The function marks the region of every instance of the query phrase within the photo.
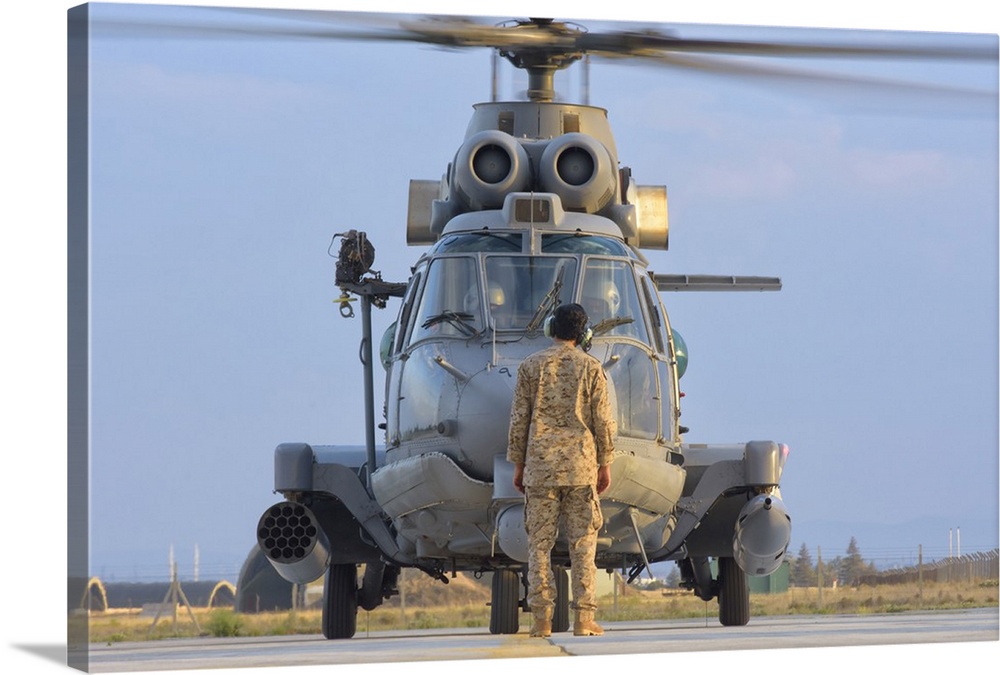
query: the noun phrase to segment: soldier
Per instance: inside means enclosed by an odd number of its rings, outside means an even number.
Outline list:
[[[587,337],[588,315],[579,304],[560,305],[546,324],[546,334],[553,339],[553,345],[526,358],[518,370],[511,415],[507,460],[515,465],[514,486],[525,495],[525,522],[529,543],[528,578],[528,604],[533,614],[532,637],[550,636],[555,594],[550,558],[561,515],[569,543],[573,589],[574,635],[603,635],[603,629],[596,623],[595,562],[597,534],[603,522],[598,496],[610,486],[610,464],[613,459],[616,425],[611,416],[605,372],[598,360],[577,348]]]

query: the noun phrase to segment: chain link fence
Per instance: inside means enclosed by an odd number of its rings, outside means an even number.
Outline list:
[[[957,581],[1000,580],[1000,548],[991,551],[975,553],[923,563],[902,568],[885,570],[875,574],[866,575],[860,579],[860,583],[870,585],[911,583],[921,581],[952,582]]]

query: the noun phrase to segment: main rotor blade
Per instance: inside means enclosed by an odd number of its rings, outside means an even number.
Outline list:
[[[631,59],[681,69],[775,81],[850,86],[915,94],[944,94],[987,99],[996,93],[790,69],[728,57],[863,59],[958,59],[997,62],[999,53],[996,39],[954,41],[949,35],[894,33],[887,37],[868,32],[844,31],[843,39],[809,42],[684,38],[659,28],[589,31],[575,24],[544,19],[517,20],[493,23],[461,17],[302,10],[207,7],[183,9],[184,20],[155,21],[148,13],[104,9],[91,21],[98,34],[190,38],[292,39],[421,43],[448,48],[492,48],[508,56],[516,54],[515,65],[562,67],[584,55],[617,60]],[[177,11],[162,16],[177,17]]]
[[[215,8],[198,8],[198,18],[189,22],[152,23],[147,20],[101,19],[94,25],[98,27],[191,36],[229,36],[377,41],[409,41],[453,47],[473,47],[515,50],[538,49],[547,52],[582,52],[603,57],[657,57],[675,53],[773,57],[898,58],[997,60],[997,44],[948,44],[914,35],[903,34],[899,44],[880,43],[866,33],[848,32],[844,39],[836,42],[798,42],[684,38],[660,28],[648,28],[641,30],[591,32],[576,24],[542,19],[487,23],[482,19],[433,15],[409,15],[311,10]]]
[[[771,42],[732,40],[690,39],[653,31],[630,32],[586,33],[579,38],[579,48],[592,54],[609,57],[650,56],[678,53],[719,54],[739,56],[844,58],[909,58],[934,59],[997,60],[999,51],[995,40],[992,45],[980,44],[943,44],[941,40],[922,39],[917,36],[904,36],[899,44],[872,42],[867,43],[846,39],[839,43],[825,42]]]
[[[291,39],[362,41],[420,41],[400,30],[397,22],[380,27],[365,19],[358,28],[350,26],[350,21],[337,22],[346,24],[338,27],[327,21],[322,25],[288,25],[272,22],[256,22],[250,19],[255,16],[259,19],[273,19],[275,12],[282,14],[283,10],[260,10],[260,12],[227,12],[226,20],[218,20],[208,13],[185,20],[174,19],[163,21],[144,18],[108,17],[99,16],[91,20],[91,28],[98,36],[135,38],[226,39]],[[242,15],[247,21],[238,21]]]
[[[552,50],[573,49],[572,41],[565,39],[566,32],[541,26],[517,26],[491,25],[459,17],[343,12],[326,12],[318,10],[250,9],[214,7],[187,9],[190,17],[184,20],[171,19],[162,21],[119,12],[110,16],[97,15],[90,23],[100,34],[136,37],[304,39],[362,41],[411,42],[450,47],[468,47],[504,49],[541,48]]]
[[[690,70],[716,75],[737,77],[744,81],[757,80],[776,84],[817,86],[828,87],[833,91],[850,92],[858,94],[868,93],[878,96],[948,97],[952,103],[965,102],[972,104],[982,104],[997,103],[997,90],[970,89],[940,84],[923,83],[858,75],[846,75],[807,69],[793,68],[706,56],[682,56],[673,54],[633,56],[643,61],[676,69]]]

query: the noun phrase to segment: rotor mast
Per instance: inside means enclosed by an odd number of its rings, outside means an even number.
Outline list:
[[[556,72],[565,68],[582,57],[582,53],[568,54],[554,54],[546,52],[525,52],[516,53],[500,50],[500,55],[508,59],[515,67],[525,70],[528,75],[528,85],[527,96],[529,101],[536,102],[552,102],[555,98],[554,77]]]
[[[505,58],[517,68],[526,71],[528,75],[528,100],[534,102],[551,102],[555,99],[554,76],[557,71],[566,68],[583,57],[585,53],[576,49],[567,49],[566,42],[550,39],[548,43],[541,42],[535,45],[526,45],[519,47],[497,47],[497,53]],[[529,31],[543,31],[548,35],[568,36],[580,33],[581,29],[547,19],[533,18],[526,22],[519,22],[514,30]]]

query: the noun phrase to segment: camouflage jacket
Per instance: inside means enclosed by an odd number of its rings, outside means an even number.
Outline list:
[[[611,415],[606,376],[598,360],[567,342],[561,341],[526,358],[519,367],[512,405],[507,454],[508,462],[525,464],[524,486],[566,486],[596,484],[597,466],[612,463],[617,426]]]

